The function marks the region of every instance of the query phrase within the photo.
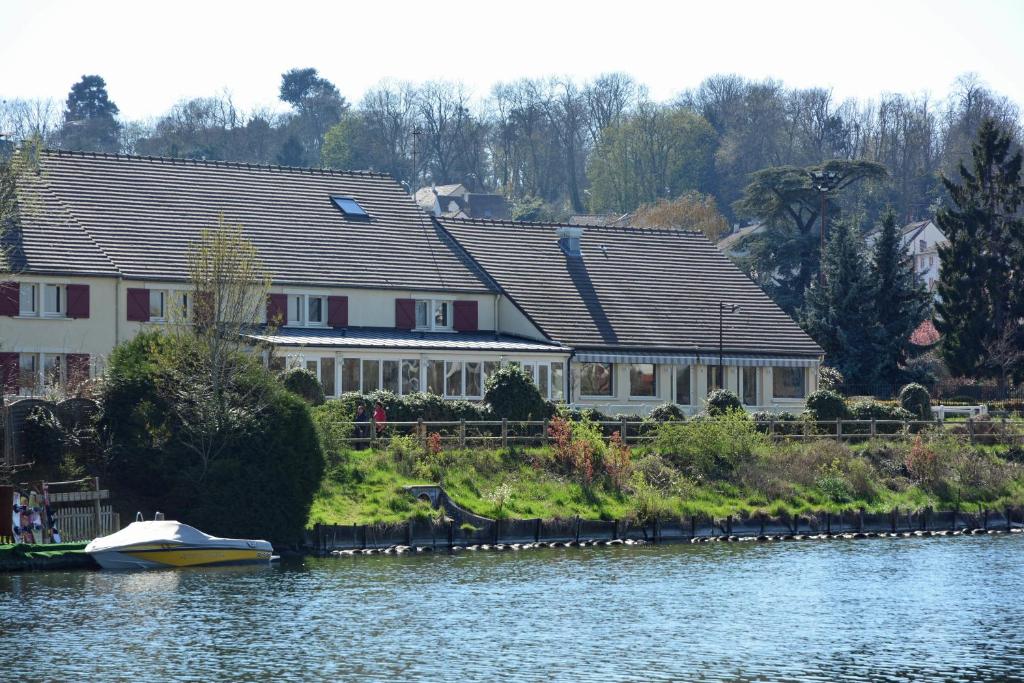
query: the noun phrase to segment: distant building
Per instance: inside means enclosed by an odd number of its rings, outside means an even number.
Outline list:
[[[913,259],[914,269],[917,274],[930,292],[937,298],[937,285],[941,270],[941,262],[938,252],[938,247],[949,241],[932,219],[927,219],[910,223],[901,228],[901,239],[905,252]],[[877,230],[867,235],[866,242],[869,247],[873,246],[879,234]]]
[[[568,225],[585,226],[614,227],[624,227],[630,225],[632,215],[628,213],[622,214],[613,213],[611,214],[574,214],[569,217],[568,221]]]
[[[420,188],[415,195],[416,202],[425,210],[438,217],[471,218],[502,220],[509,217],[508,201],[503,196],[496,194],[471,192],[462,184],[450,184]]]

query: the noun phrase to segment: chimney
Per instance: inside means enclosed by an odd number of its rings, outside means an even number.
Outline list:
[[[567,256],[577,258],[581,257],[580,240],[584,230],[581,226],[559,226],[556,231],[560,248]]]

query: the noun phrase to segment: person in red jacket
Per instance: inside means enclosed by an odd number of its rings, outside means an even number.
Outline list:
[[[382,434],[386,425],[387,417],[386,412],[381,402],[377,401],[374,406],[373,419],[376,425],[377,435]]]

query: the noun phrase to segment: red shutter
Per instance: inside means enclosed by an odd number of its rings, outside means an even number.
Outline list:
[[[19,284],[16,282],[2,282],[0,285],[0,315],[5,316],[17,316],[20,312]]]
[[[478,302],[474,301],[455,301],[453,305],[453,329],[457,331],[478,331]]]
[[[214,302],[213,293],[208,291],[198,291],[193,294],[192,315],[194,325],[201,328],[210,325],[214,319]]]
[[[127,291],[127,306],[126,313],[128,321],[144,322],[149,320],[149,290],[142,288],[129,288]]]
[[[0,387],[2,387],[2,393],[7,394],[17,393],[18,389],[19,357],[19,353],[7,352],[0,352]]]
[[[328,325],[333,328],[344,328],[348,327],[348,296],[328,296]]]
[[[66,286],[67,309],[66,309],[68,318],[90,318],[90,290],[89,285],[79,284],[70,284]]]
[[[68,385],[72,388],[76,388],[83,382],[89,379],[90,359],[89,354],[67,354],[66,357]]]
[[[416,324],[415,300],[411,299],[395,299],[395,328],[398,329],[410,330],[415,328]]]
[[[267,305],[267,323],[275,325],[283,325],[287,323],[287,294],[269,294]]]

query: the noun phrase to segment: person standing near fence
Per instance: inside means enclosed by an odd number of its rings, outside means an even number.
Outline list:
[[[382,403],[378,400],[375,404],[373,415],[373,419],[376,425],[377,436],[380,436],[383,432],[386,425],[387,415]]]
[[[366,443],[362,440],[367,438],[369,434],[368,426],[369,417],[363,404],[359,404],[356,408],[356,413],[354,419],[355,424],[354,433],[355,438],[359,440],[356,445],[358,450],[366,447]]]

